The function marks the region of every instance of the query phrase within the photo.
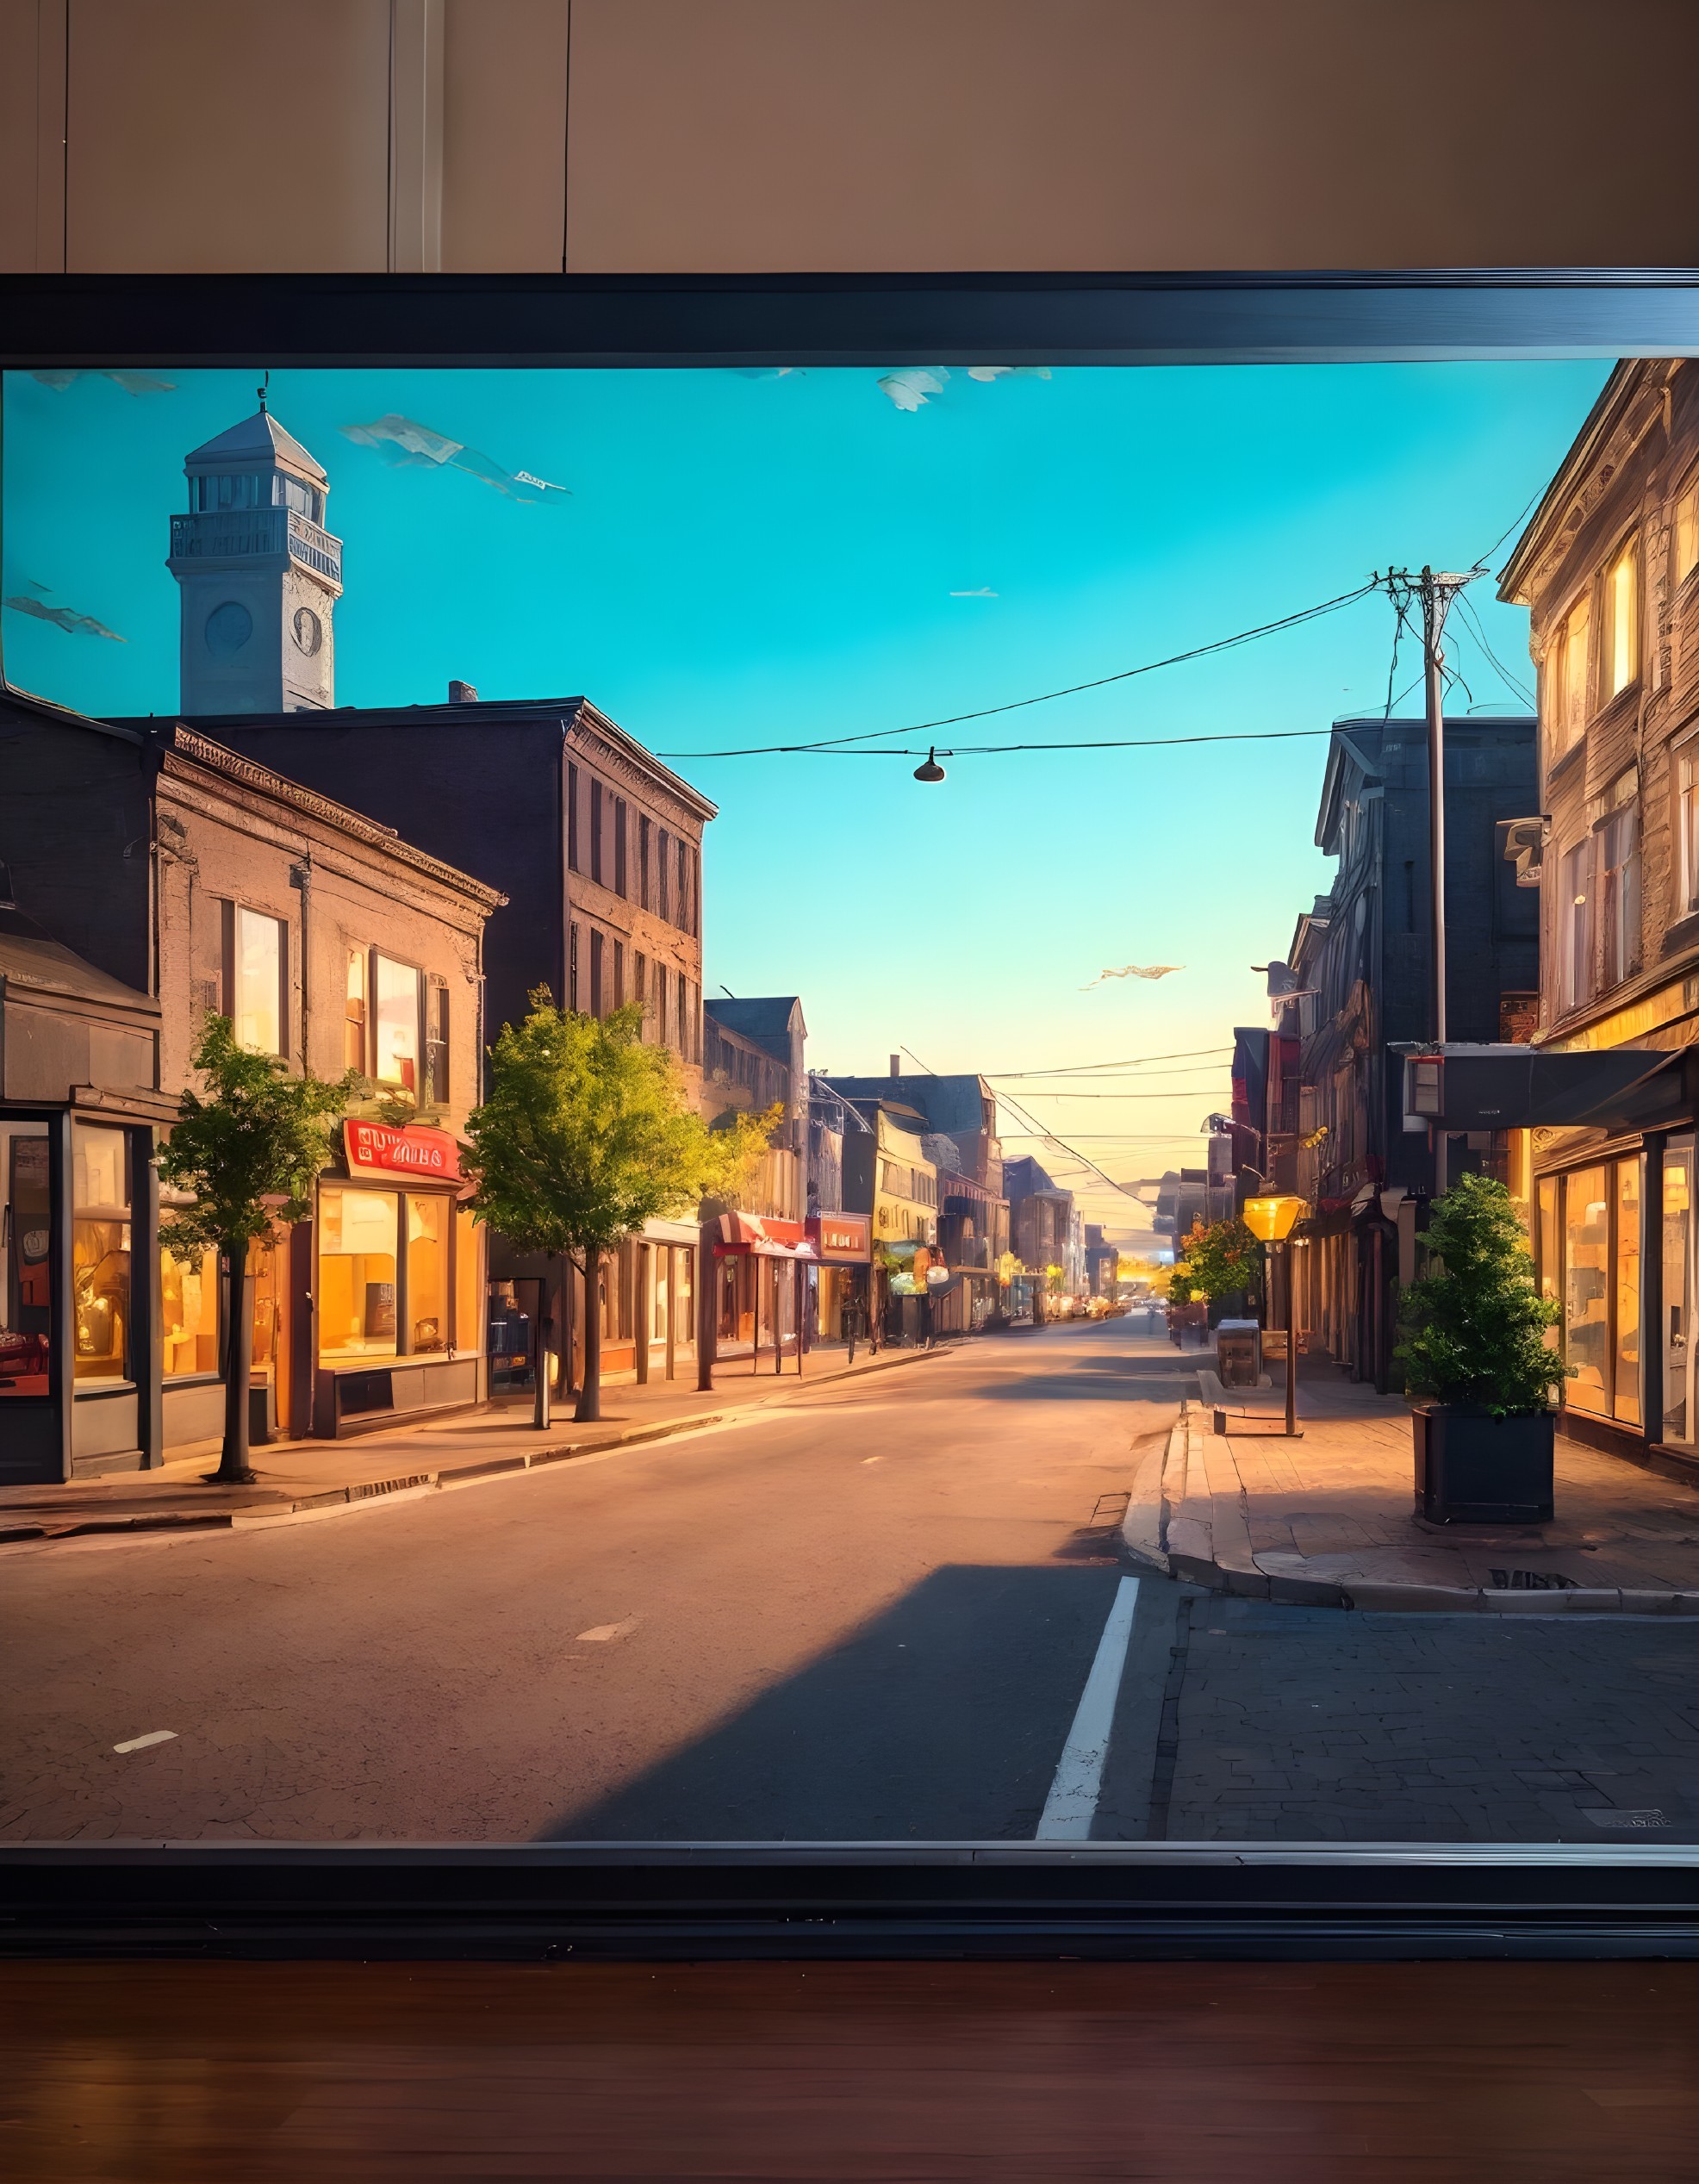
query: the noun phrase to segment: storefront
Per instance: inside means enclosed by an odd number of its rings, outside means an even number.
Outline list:
[[[833,1345],[868,1340],[873,1323],[870,1307],[871,1221],[868,1215],[835,1212],[812,1215],[805,1226],[820,1263],[810,1270],[807,1324],[810,1342]]]
[[[297,1375],[310,1374],[311,1432],[333,1439],[429,1412],[474,1404],[484,1397],[484,1237],[468,1204],[455,1141],[449,1132],[420,1126],[394,1127],[352,1119],[342,1126],[339,1163],[319,1179],[313,1226],[311,1304],[298,1298],[296,1327],[313,1329],[307,1358],[296,1342]],[[277,1347],[279,1376],[288,1372]]]
[[[762,1352],[769,1353],[772,1370],[781,1370],[787,1355],[800,1362],[800,1331],[806,1315],[806,1275],[818,1262],[817,1248],[805,1223],[731,1211],[704,1226],[704,1237],[711,1237],[714,1272],[710,1325],[713,1361],[747,1356],[754,1370],[762,1370]]]
[[[1614,1426],[1640,1438],[1646,1424],[1641,1367],[1646,1152],[1638,1144],[1536,1179],[1535,1243],[1540,1290],[1560,1306],[1561,1320],[1549,1338],[1571,1369],[1560,1393],[1567,1425],[1609,1447],[1615,1437],[1588,1429]],[[1665,1255],[1675,1276],[1668,1304],[1673,1310],[1669,1346],[1676,1368],[1665,1402],[1677,1411],[1677,1440],[1684,1440],[1692,1409],[1685,1355],[1691,1256],[1692,1137],[1674,1140],[1664,1157]]]

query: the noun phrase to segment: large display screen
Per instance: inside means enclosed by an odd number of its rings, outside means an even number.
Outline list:
[[[1593,1844],[1699,1840],[1699,1767],[1685,1696],[1699,1660],[1694,1109],[1621,1094],[1464,1128],[1407,1107],[1403,1050],[1436,1041],[1508,1048],[1679,1056],[1699,1000],[1699,381],[1674,361],[1053,368],[969,357],[850,370],[47,370],[5,378],[0,719],[0,1837],[16,1843],[1055,1842]]]

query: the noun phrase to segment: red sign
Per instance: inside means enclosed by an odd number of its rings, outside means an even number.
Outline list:
[[[870,1222],[868,1216],[825,1212],[808,1217],[807,1229],[823,1260],[866,1263],[871,1257]]]
[[[408,1175],[426,1179],[457,1181],[461,1178],[457,1142],[449,1132],[417,1125],[397,1129],[375,1123],[352,1119],[345,1123],[345,1148],[350,1174]]]

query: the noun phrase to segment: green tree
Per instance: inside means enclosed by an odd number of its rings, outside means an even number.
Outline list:
[[[206,1080],[206,1093],[185,1090],[169,1138],[154,1157],[163,1183],[193,1196],[193,1206],[170,1213],[160,1223],[160,1243],[185,1263],[216,1249],[221,1262],[227,1335],[225,1425],[219,1468],[210,1479],[221,1484],[251,1482],[248,1428],[252,1325],[248,1300],[249,1246],[271,1237],[274,1223],[295,1224],[309,1213],[314,1179],[330,1157],[332,1128],[361,1081],[356,1072],[332,1083],[312,1076],[291,1077],[281,1061],[240,1047],[227,1018],[208,1017],[191,1059]]]
[[[1179,1249],[1169,1283],[1170,1301],[1181,1304],[1199,1297],[1211,1300],[1242,1292],[1255,1299],[1261,1292],[1262,1246],[1241,1220],[1230,1219],[1208,1224],[1198,1220]]]
[[[1530,1254],[1516,1204],[1503,1184],[1485,1176],[1465,1173],[1432,1208],[1424,1241],[1439,1268],[1410,1285],[1404,1295],[1396,1362],[1403,1367],[1408,1393],[1446,1403],[1479,1406],[1496,1417],[1538,1412],[1571,1371],[1544,1338],[1560,1316],[1558,1303],[1538,1295]]]
[[[651,1217],[682,1215],[707,1197],[733,1198],[766,1143],[776,1116],[740,1117],[737,1127],[713,1132],[690,1108],[675,1062],[667,1049],[642,1042],[642,1008],[632,1003],[601,1018],[557,1008],[548,987],[538,987],[522,1024],[504,1025],[489,1055],[487,1099],[468,1119],[464,1167],[476,1185],[472,1204],[482,1220],[521,1249],[564,1256],[582,1274],[585,1291],[584,1369],[575,1416],[586,1422],[601,1418],[601,1315],[596,1304],[602,1257]]]

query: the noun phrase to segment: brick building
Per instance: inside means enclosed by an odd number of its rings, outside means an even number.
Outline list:
[[[316,1188],[311,1217],[252,1255],[256,1435],[331,1434],[480,1401],[485,1391],[485,1238],[460,1201],[455,1136],[477,1098],[483,1031],[482,932],[501,895],[354,811],[175,723],[143,731],[11,696],[3,700],[9,793],[0,800],[0,849],[14,898],[0,1033],[0,1168],[9,1203],[22,1170],[46,1219],[9,1222],[2,1331],[35,1313],[44,1367],[23,1391],[0,1369],[1,1446],[34,1477],[151,1466],[221,1432],[224,1342],[215,1265],[181,1266],[159,1248],[159,1188],[150,1156],[190,1078],[192,1044],[208,1011],[228,1016],[244,1045],[329,1079],[352,1067],[374,1081],[393,1120],[357,1106]],[[26,1234],[41,1238],[34,1270],[24,1266]]]

